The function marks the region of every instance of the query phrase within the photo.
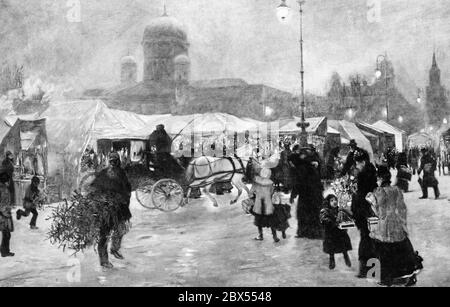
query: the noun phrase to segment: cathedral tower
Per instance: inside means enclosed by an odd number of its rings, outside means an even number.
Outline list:
[[[147,84],[155,82],[165,84],[172,84],[175,80],[175,64],[174,59],[181,54],[187,55],[189,46],[186,32],[181,24],[174,17],[169,17],[164,8],[164,14],[160,17],[152,21],[145,29],[142,43],[144,51],[144,82]]]

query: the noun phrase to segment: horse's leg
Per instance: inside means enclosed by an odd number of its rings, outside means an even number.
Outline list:
[[[216,207],[218,207],[218,204],[215,198],[213,198],[211,194],[210,195],[209,190],[211,186],[211,184],[210,184],[203,187],[203,191],[208,198],[213,202],[213,206]]]
[[[186,205],[189,204],[189,200],[191,192],[192,192],[192,188],[189,187],[185,198],[185,203]]]
[[[233,200],[230,201],[230,204],[235,204],[238,200],[242,194],[243,188],[245,188],[248,190],[246,186],[243,183],[242,178],[243,180],[243,175],[239,174],[235,174],[232,179],[232,184],[238,189],[238,193],[237,197]]]
[[[237,182],[236,177],[237,176],[234,176],[231,182],[233,186],[237,188],[238,192],[238,194],[236,198],[231,200],[230,203],[230,205],[235,204],[240,197],[242,193],[242,189],[239,183]]]

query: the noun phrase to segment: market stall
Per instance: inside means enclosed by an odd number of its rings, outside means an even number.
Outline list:
[[[44,188],[46,188],[48,171],[47,146],[46,119],[34,120],[23,120],[19,118],[4,136],[0,145],[0,152],[5,156],[6,152],[11,152],[14,158],[14,175],[13,179],[15,187],[15,196],[14,203],[21,207],[26,188],[31,184],[31,180],[33,176],[39,177]]]

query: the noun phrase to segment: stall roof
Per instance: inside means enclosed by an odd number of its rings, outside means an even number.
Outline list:
[[[329,126],[327,128],[327,133],[332,134],[339,134],[341,133],[337,130]]]
[[[366,127],[380,134],[382,134],[387,133],[387,132],[381,129],[380,129],[373,125],[363,122],[359,122],[356,124],[357,126],[360,125]]]
[[[371,125],[372,126],[386,132],[393,134],[406,134],[406,132],[398,128],[391,125],[384,121],[380,120]]]
[[[395,144],[396,148],[399,152],[403,151],[404,143],[403,145],[404,139],[405,136],[406,138],[406,132],[389,124],[384,121],[380,120],[375,123],[372,125],[384,131],[395,135]]]

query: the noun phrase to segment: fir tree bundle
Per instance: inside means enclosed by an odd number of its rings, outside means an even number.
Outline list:
[[[88,248],[98,243],[100,236],[100,229],[106,227],[114,231],[120,231],[124,233],[129,230],[131,224],[127,223],[124,230],[124,224],[119,221],[118,216],[121,209],[121,204],[116,201],[117,197],[113,194],[97,193],[94,192],[84,196],[78,193],[74,193],[70,200],[63,203],[54,209],[48,219],[52,221],[48,234],[48,238],[52,244],[57,245],[65,251],[66,248],[73,250],[75,254]]]

